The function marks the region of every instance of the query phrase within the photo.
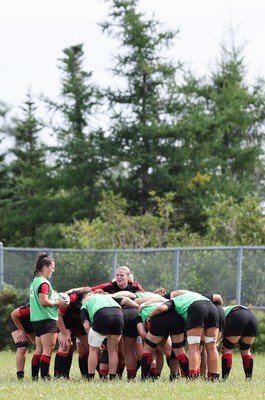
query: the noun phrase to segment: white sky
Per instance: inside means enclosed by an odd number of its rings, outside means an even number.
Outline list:
[[[58,67],[58,58],[62,57],[63,49],[79,43],[84,43],[85,61],[85,68],[93,73],[94,80],[101,86],[107,85],[110,76],[106,70],[110,65],[111,53],[115,47],[113,40],[102,34],[97,24],[107,16],[108,4],[103,1],[95,0],[0,0],[0,100],[16,108],[24,101],[27,90],[30,86],[32,93],[37,95],[42,93],[55,100],[59,92],[60,74]],[[172,53],[172,58],[188,62],[193,70],[200,74],[206,74],[220,53],[220,44],[223,40],[225,32],[232,26],[236,32],[236,39],[239,44],[245,44],[244,54],[249,73],[250,80],[255,76],[261,75],[265,77],[265,54],[264,50],[265,28],[264,18],[265,14],[265,0],[139,0],[141,11],[146,11],[149,17],[154,12],[156,19],[165,23],[165,27],[181,30]]]

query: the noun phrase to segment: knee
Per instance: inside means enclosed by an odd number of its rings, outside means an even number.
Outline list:
[[[28,348],[29,347],[17,347],[17,354],[18,356],[22,356],[22,357],[26,356]]]
[[[50,344],[52,345],[43,348],[43,354],[47,355],[52,356],[53,351],[54,351],[55,346],[54,344]]]

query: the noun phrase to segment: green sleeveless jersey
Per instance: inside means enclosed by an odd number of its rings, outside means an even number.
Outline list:
[[[226,318],[228,314],[235,308],[241,308],[248,309],[247,307],[239,305],[232,305],[234,306],[229,306],[223,307],[225,315]]]
[[[196,301],[212,301],[200,294],[195,292],[190,292],[192,293],[186,293],[175,297],[170,300],[174,302],[176,312],[182,316],[185,321],[187,321],[188,317],[188,309],[191,304]]]
[[[165,304],[162,302],[155,302],[144,306],[143,307],[139,313],[137,314],[142,318],[143,324],[145,324],[146,319],[147,319],[153,310],[162,304]]]
[[[58,295],[54,292],[50,283],[46,278],[36,276],[30,286],[30,320],[33,322],[40,321],[48,319],[58,320],[58,311],[56,307],[46,307],[42,306],[39,299],[39,295],[38,291],[41,284],[46,282],[50,288],[50,292],[48,296],[49,300],[53,301],[58,299]]]
[[[88,313],[91,325],[94,321],[94,316],[96,312],[103,308],[108,308],[113,307],[120,308],[121,310],[121,306],[109,295],[96,294],[91,296],[91,298],[82,305],[81,309],[85,309]]]

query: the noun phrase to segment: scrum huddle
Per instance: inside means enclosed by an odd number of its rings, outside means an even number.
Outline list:
[[[136,380],[138,371],[141,381],[159,379],[166,360],[169,370],[169,377],[172,382],[180,376],[191,380],[201,378],[213,381],[224,380],[228,378],[232,365],[233,347],[239,345],[245,377],[251,380],[253,371],[253,356],[251,352],[251,346],[257,334],[258,322],[254,313],[249,309],[241,305],[224,306],[221,294],[204,294],[192,292],[188,290],[176,290],[167,294],[164,288],[159,288],[154,292],[145,291],[143,287],[135,281],[128,267],[122,266],[116,270],[116,280],[91,287],[82,287],[66,290],[66,295],[54,291],[49,280],[55,269],[55,260],[46,253],[40,253],[37,259],[33,273],[34,277],[30,287],[29,304],[17,308],[11,314],[11,333],[17,349],[16,354],[17,377],[22,380],[24,376],[25,358],[30,341],[36,346],[31,362],[31,379],[36,380],[40,377],[44,380],[49,380],[51,357],[58,342],[54,363],[54,379],[69,379],[73,355],[73,350],[77,350],[80,373],[83,379],[93,380],[96,373],[101,380],[121,379],[126,369],[128,380]]]

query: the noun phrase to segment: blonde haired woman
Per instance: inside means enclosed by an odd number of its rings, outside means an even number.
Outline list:
[[[103,289],[106,293],[112,294],[123,291],[128,291],[132,293],[141,292],[146,292],[140,284],[133,280],[133,276],[130,270],[127,266],[119,266],[116,271],[116,278],[111,282],[104,283],[96,286],[91,287],[91,290],[94,291],[99,289]],[[107,351],[103,351],[101,354],[100,367],[100,374],[104,377],[108,372],[108,362]],[[125,365],[125,356],[124,351],[123,344],[121,341],[119,351],[119,365],[118,372],[121,378]],[[137,357],[138,367],[141,361],[142,349],[142,345],[141,341],[138,341],[135,347],[135,352]]]
[[[102,289],[106,292],[110,294],[125,290],[130,292],[135,293],[139,291],[144,292],[144,290],[140,284],[133,280],[133,276],[130,270],[127,266],[121,266],[117,268],[116,273],[116,277],[114,281],[105,283],[95,286],[91,287],[91,290],[94,291],[98,289]]]

